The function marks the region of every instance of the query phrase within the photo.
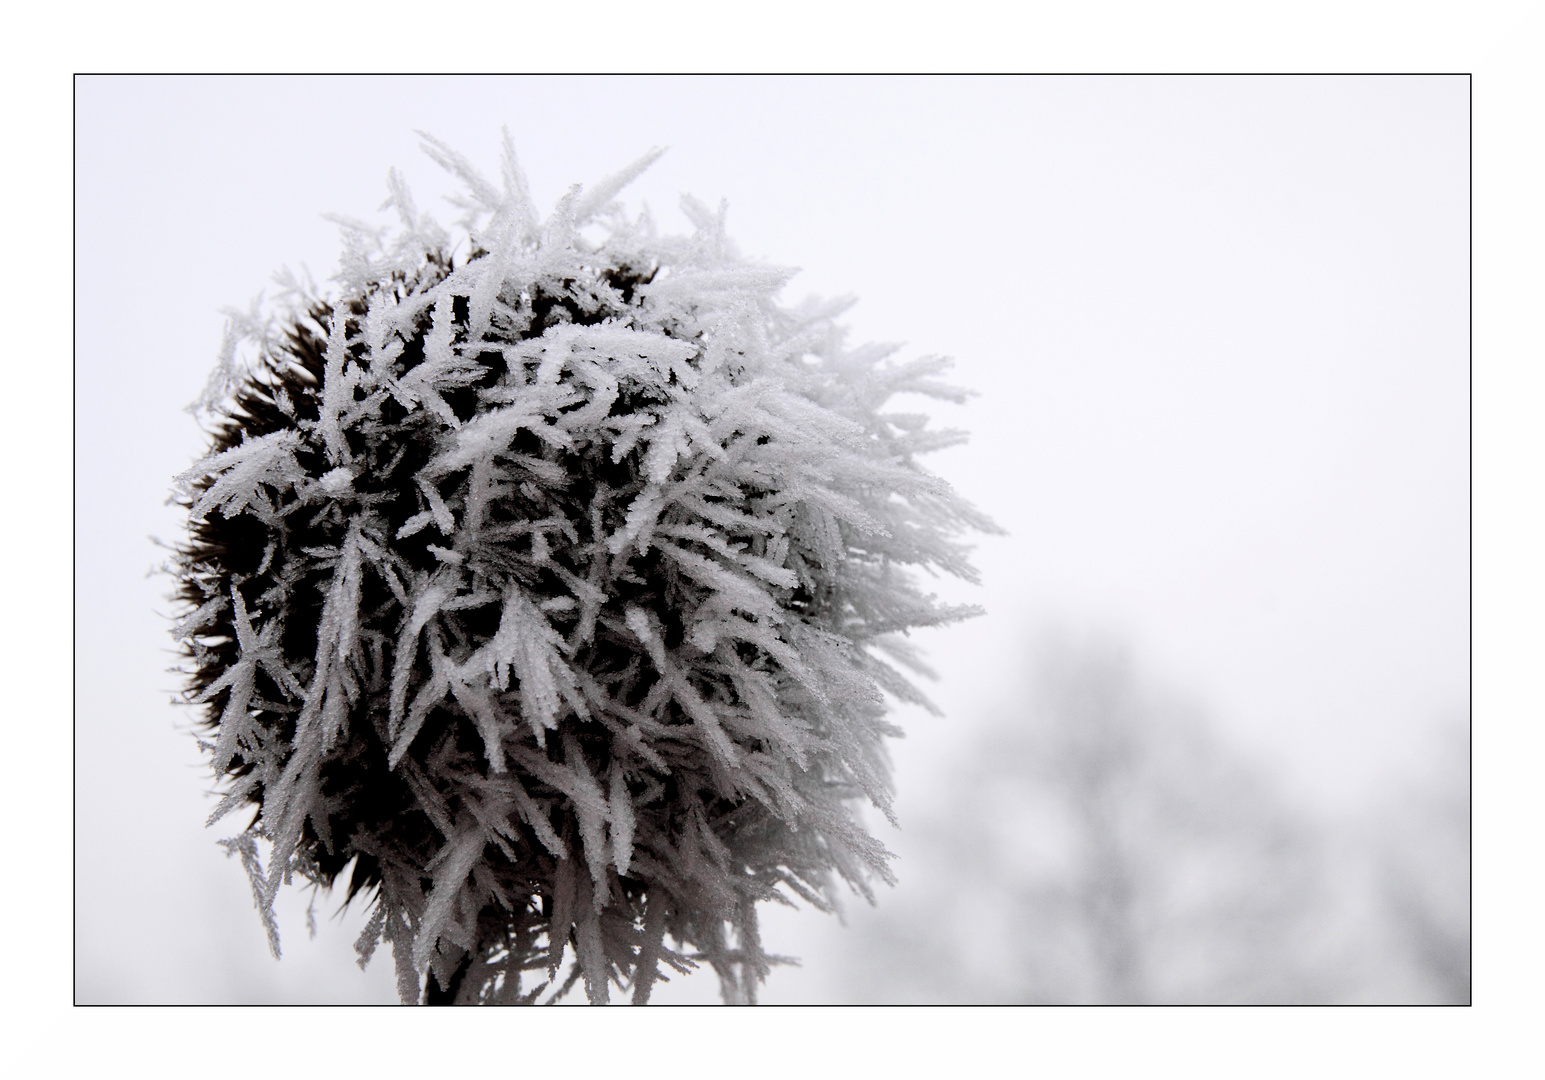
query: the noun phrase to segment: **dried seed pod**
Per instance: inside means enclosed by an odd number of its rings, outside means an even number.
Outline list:
[[[868,896],[867,877],[889,880],[885,851],[856,821],[849,803],[864,796],[889,813],[883,693],[923,700],[878,653],[916,665],[897,633],[967,616],[920,593],[906,567],[929,567],[972,578],[958,534],[992,527],[913,460],[946,440],[916,420],[878,411],[898,391],[958,397],[931,380],[944,360],[890,365],[883,349],[845,350],[833,305],[783,309],[773,299],[789,274],[737,259],[717,215],[688,200],[694,235],[662,238],[611,201],[652,156],[582,195],[577,187],[539,224],[507,138],[502,192],[433,139],[425,149],[468,182],[467,256],[390,180],[403,228],[388,247],[377,233],[351,226],[333,299],[292,291],[268,318],[239,320],[199,408],[212,421],[211,453],[179,478],[190,534],[176,561],[192,701],[204,706],[215,773],[230,785],[217,815],[248,802],[258,813],[236,841],[278,953],[270,904],[291,875],[372,898],[372,918],[359,944],[362,965],[383,936],[392,946],[404,1001],[531,1002],[583,982],[591,1002],[607,1001],[610,982],[646,1001],[662,967],[714,966],[728,1001],[751,1001],[774,960],[760,950],[754,905],[790,893],[829,909],[837,876]],[[264,872],[256,840],[272,845]]]

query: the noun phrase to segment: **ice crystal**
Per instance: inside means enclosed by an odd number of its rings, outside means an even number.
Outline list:
[[[724,232],[724,213],[684,200],[694,233],[665,237],[613,201],[654,154],[585,192],[576,186],[539,222],[507,136],[501,188],[426,136],[426,151],[465,182],[463,233],[455,238],[418,211],[397,174],[389,178],[396,234],[344,220],[345,250],[331,300],[293,281],[272,307],[235,317],[217,368],[196,408],[214,432],[211,453],[178,478],[190,534],[176,561],[191,701],[202,705],[216,774],[228,787],[215,815],[254,805],[252,825],[227,847],[242,857],[277,954],[273,897],[294,876],[370,898],[371,919],[357,946],[363,966],[383,938],[391,944],[404,1001],[525,1002],[554,998],[581,980],[592,1003],[619,985],[643,1003],[665,969],[712,965],[728,1001],[751,1001],[774,961],[758,944],[756,904],[795,897],[829,910],[839,877],[867,897],[871,878],[888,881],[887,852],[857,822],[851,803],[865,797],[889,815],[886,697],[924,700],[882,655],[916,667],[902,633],[972,613],[936,603],[909,576],[915,566],[972,579],[960,534],[992,527],[914,459],[959,437],[882,408],[897,393],[961,397],[934,379],[944,359],[891,363],[887,347],[846,348],[837,303],[785,308],[774,300],[790,273],[740,259]]]

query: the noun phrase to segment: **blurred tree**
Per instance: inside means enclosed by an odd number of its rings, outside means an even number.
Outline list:
[[[1468,716],[1445,723],[1425,769],[1406,783],[1388,803],[1375,829],[1380,840],[1377,865],[1379,895],[1390,938],[1432,1001],[1445,1004],[1471,1004],[1470,750]]]
[[[861,1000],[1056,1003],[1308,1002],[1328,1000],[1337,988],[1323,973],[1324,853],[1317,831],[1268,781],[1217,738],[1197,711],[1142,684],[1126,649],[1112,642],[1052,636],[1039,649],[1024,710],[996,724],[950,772],[939,812],[918,821],[909,882],[879,914],[858,922],[851,945],[864,955],[853,965],[855,995]]]

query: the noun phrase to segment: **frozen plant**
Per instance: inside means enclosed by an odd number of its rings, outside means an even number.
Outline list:
[[[576,186],[539,222],[506,133],[501,186],[428,136],[425,151],[465,183],[463,234],[455,238],[418,211],[396,172],[388,178],[396,232],[343,220],[345,249],[330,299],[292,280],[277,305],[232,320],[220,363],[196,408],[214,435],[209,454],[177,479],[190,533],[176,560],[190,701],[201,705],[214,772],[226,788],[212,819],[250,803],[253,822],[227,845],[242,858],[276,956],[275,893],[294,877],[371,900],[370,921],[357,946],[362,966],[383,938],[391,944],[402,1000],[457,1003],[553,1001],[582,979],[590,1002],[607,1002],[611,983],[645,1003],[663,971],[712,965],[728,1002],[751,1002],[775,958],[759,947],[756,904],[797,898],[829,911],[838,877],[867,897],[870,877],[889,882],[888,853],[857,822],[850,803],[864,797],[889,815],[884,695],[924,700],[883,656],[922,672],[902,634],[973,613],[934,602],[909,576],[911,566],[975,580],[959,536],[993,527],[914,460],[961,437],[884,406],[898,392],[960,400],[962,394],[933,380],[946,360],[889,363],[889,347],[845,348],[837,302],[785,309],[774,298],[791,273],[741,260],[724,233],[724,215],[686,198],[692,236],[663,236],[613,202],[655,153],[586,191]]]

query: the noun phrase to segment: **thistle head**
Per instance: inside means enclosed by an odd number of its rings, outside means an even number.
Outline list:
[[[775,297],[790,274],[738,259],[717,214],[688,199],[691,236],[663,236],[612,201],[652,156],[585,192],[575,188],[539,221],[507,138],[502,186],[432,139],[425,149],[467,184],[459,239],[417,211],[400,178],[390,177],[396,234],[348,224],[337,286],[327,297],[293,283],[267,312],[238,318],[199,408],[214,435],[209,454],[178,479],[190,530],[176,562],[190,700],[201,705],[215,774],[228,786],[217,815],[248,804],[255,818],[237,841],[277,952],[270,904],[292,875],[371,901],[360,962],[388,940],[404,1000],[532,1001],[582,982],[592,1002],[625,985],[643,1002],[664,967],[714,966],[728,1000],[751,1000],[773,961],[758,945],[756,903],[797,897],[829,909],[838,878],[868,896],[870,879],[889,880],[885,851],[858,823],[851,804],[864,797],[889,814],[886,696],[924,700],[886,659],[914,662],[896,635],[968,615],[922,594],[909,573],[916,566],[971,577],[959,534],[992,527],[914,460],[944,440],[918,420],[881,411],[894,393],[955,394],[932,381],[943,360],[890,364],[887,349],[846,348],[834,305],[780,306]]]

